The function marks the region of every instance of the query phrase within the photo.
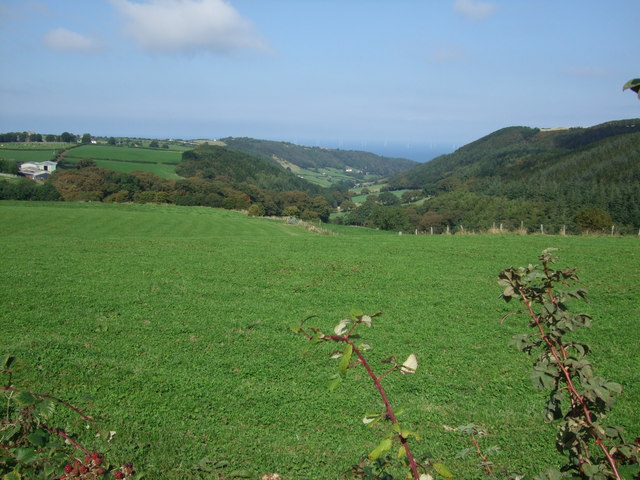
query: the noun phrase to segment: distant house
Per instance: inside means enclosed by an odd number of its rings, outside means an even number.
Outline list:
[[[19,168],[22,175],[35,180],[42,180],[47,179],[51,172],[57,170],[57,163],[52,161],[47,161],[43,162],[26,162],[21,164]]]

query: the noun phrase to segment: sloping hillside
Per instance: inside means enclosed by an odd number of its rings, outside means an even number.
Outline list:
[[[202,145],[192,150],[184,152],[182,162],[177,166],[176,171],[179,175],[186,177],[199,177],[209,180],[221,180],[227,183],[239,183],[252,184],[265,189],[281,192],[293,190],[303,191],[309,193],[319,193],[321,188],[272,163],[250,155],[218,146]]]
[[[459,149],[454,153],[441,156],[429,162],[395,176],[390,183],[397,188],[423,188],[447,179],[454,179],[461,182],[490,178],[508,182],[516,180],[526,180],[533,176],[539,180],[555,180],[579,178],[604,181],[621,178],[620,169],[627,175],[640,168],[637,152],[640,147],[640,118],[606,123],[589,128],[545,129],[522,127],[510,127],[499,130]],[[615,170],[606,166],[613,164],[617,166]]]
[[[397,220],[394,224],[396,229],[409,222],[419,230],[440,232],[458,228],[485,230],[494,225],[503,225],[508,229],[522,228],[556,233],[587,231],[637,233],[640,225],[640,118],[610,122],[586,128],[544,129],[521,127],[504,128],[467,145],[451,154],[442,156],[391,178],[388,188],[392,190],[411,189],[425,198],[420,204],[392,212]],[[380,207],[368,202],[345,217],[344,223],[363,225],[376,224],[375,214],[381,217]]]
[[[292,143],[252,139],[253,138],[225,138],[220,140],[229,149],[246,153],[283,166],[290,164],[306,169],[320,168],[351,169],[364,173],[385,177],[410,169],[416,166],[418,162],[406,159],[384,157],[369,152],[349,150],[332,149],[317,147],[300,146]]]

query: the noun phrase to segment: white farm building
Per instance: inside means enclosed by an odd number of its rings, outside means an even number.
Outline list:
[[[25,176],[32,179],[36,180],[40,179],[44,180],[49,176],[51,172],[55,171],[57,167],[57,163],[52,161],[45,161],[43,162],[25,162],[20,165],[20,173]]]

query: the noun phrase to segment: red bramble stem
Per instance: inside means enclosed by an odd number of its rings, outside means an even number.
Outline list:
[[[378,391],[385,406],[385,416],[395,425],[399,423],[395,415],[392,407],[389,401],[384,388],[380,382],[383,377],[397,368],[396,366],[378,377],[375,373],[360,350],[356,346],[349,338],[348,334],[344,336],[325,336],[324,340],[328,340],[345,343],[351,346],[354,352],[360,361],[356,363],[362,365],[373,382],[375,387]],[[406,439],[400,434],[396,434],[405,451],[414,480],[419,480],[420,476],[417,464],[413,456],[409,445]]]
[[[594,439],[594,441],[602,451],[611,467],[616,479],[622,480],[616,466],[616,461],[611,455],[595,428],[592,425],[593,423],[590,411],[584,400],[575,387],[570,373],[565,364],[566,356],[566,352],[562,345],[562,359],[555,345],[546,333],[542,325],[538,316],[534,311],[531,301],[524,292],[520,292],[522,300],[528,309],[529,316],[535,323],[539,331],[541,338],[548,346],[561,371],[570,394],[572,406],[575,408],[580,407],[590,428],[590,432]],[[549,290],[549,295],[553,303],[557,301]]]

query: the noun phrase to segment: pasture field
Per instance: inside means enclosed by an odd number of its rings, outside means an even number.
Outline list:
[[[83,158],[92,158],[98,167],[122,172],[143,171],[153,173],[163,178],[174,179],[182,178],[175,173],[175,166],[180,162],[183,149],[175,150],[155,149],[132,147],[101,145],[84,145],[73,149],[65,155],[65,160],[74,163]]]
[[[14,381],[84,405],[87,394],[95,399],[90,412],[100,418],[99,428],[117,432],[109,443],[93,430],[81,432],[81,439],[116,462],[133,461],[148,479],[218,478],[197,468],[203,459],[230,463],[220,475],[243,469],[253,477],[277,471],[286,479],[334,480],[378,444],[386,429],[362,425],[363,415],[383,409],[361,370],[351,370],[341,388],[331,393],[324,388],[336,367],[330,344],[311,348],[288,327],[313,314],[310,322],[328,331],[353,308],[384,314],[362,336],[373,348],[369,358],[381,373],[386,366],[378,361],[394,354],[403,359],[413,351],[420,361],[417,375],[385,377],[384,383],[393,405],[407,408],[401,420],[421,436],[413,451],[444,461],[459,479],[478,475],[477,457],[455,458],[468,445],[466,438],[442,428],[473,423],[486,425],[491,435],[482,438],[483,445],[502,448],[490,458],[497,464],[524,471],[528,477],[562,461],[554,449],[554,427],[541,421],[546,394],[533,390],[529,376],[532,360],[507,345],[512,335],[528,331],[525,317],[511,317],[502,325],[499,319],[516,306],[502,303],[495,277],[502,268],[533,263],[544,248],[559,247],[560,266],[579,266],[582,286],[589,291],[590,304],[573,303],[572,308],[594,316],[593,327],[579,336],[592,347],[596,373],[620,382],[624,390],[610,421],[625,428],[628,439],[640,436],[640,325],[640,239],[633,237],[572,237],[495,235],[401,236],[356,228],[334,228],[335,235],[320,235],[283,223],[210,208],[124,204],[0,202],[0,298],[0,353],[12,352],[28,366]]]
[[[123,162],[150,163],[174,165],[178,164],[181,160],[182,152],[176,150],[156,149],[101,145],[84,145],[73,149],[64,157],[68,159],[74,159],[91,158],[95,160],[118,160]]]
[[[147,162],[141,163],[125,161],[107,160],[94,160],[96,166],[107,169],[127,173],[135,171],[142,171],[152,173],[162,178],[171,179],[179,179],[183,178],[175,173],[175,165],[159,164],[149,163]],[[78,159],[69,159],[70,163],[75,163]]]
[[[306,180],[324,187],[328,187],[341,181],[345,181],[350,182],[354,180],[354,177],[347,174],[342,170],[334,168],[331,168],[305,169],[297,167],[296,169],[292,168],[292,172]]]
[[[57,152],[55,148],[45,149],[36,149],[32,150],[26,149],[16,149],[0,148],[0,158],[8,159],[23,163],[24,162],[42,162],[50,160],[54,160]]]

